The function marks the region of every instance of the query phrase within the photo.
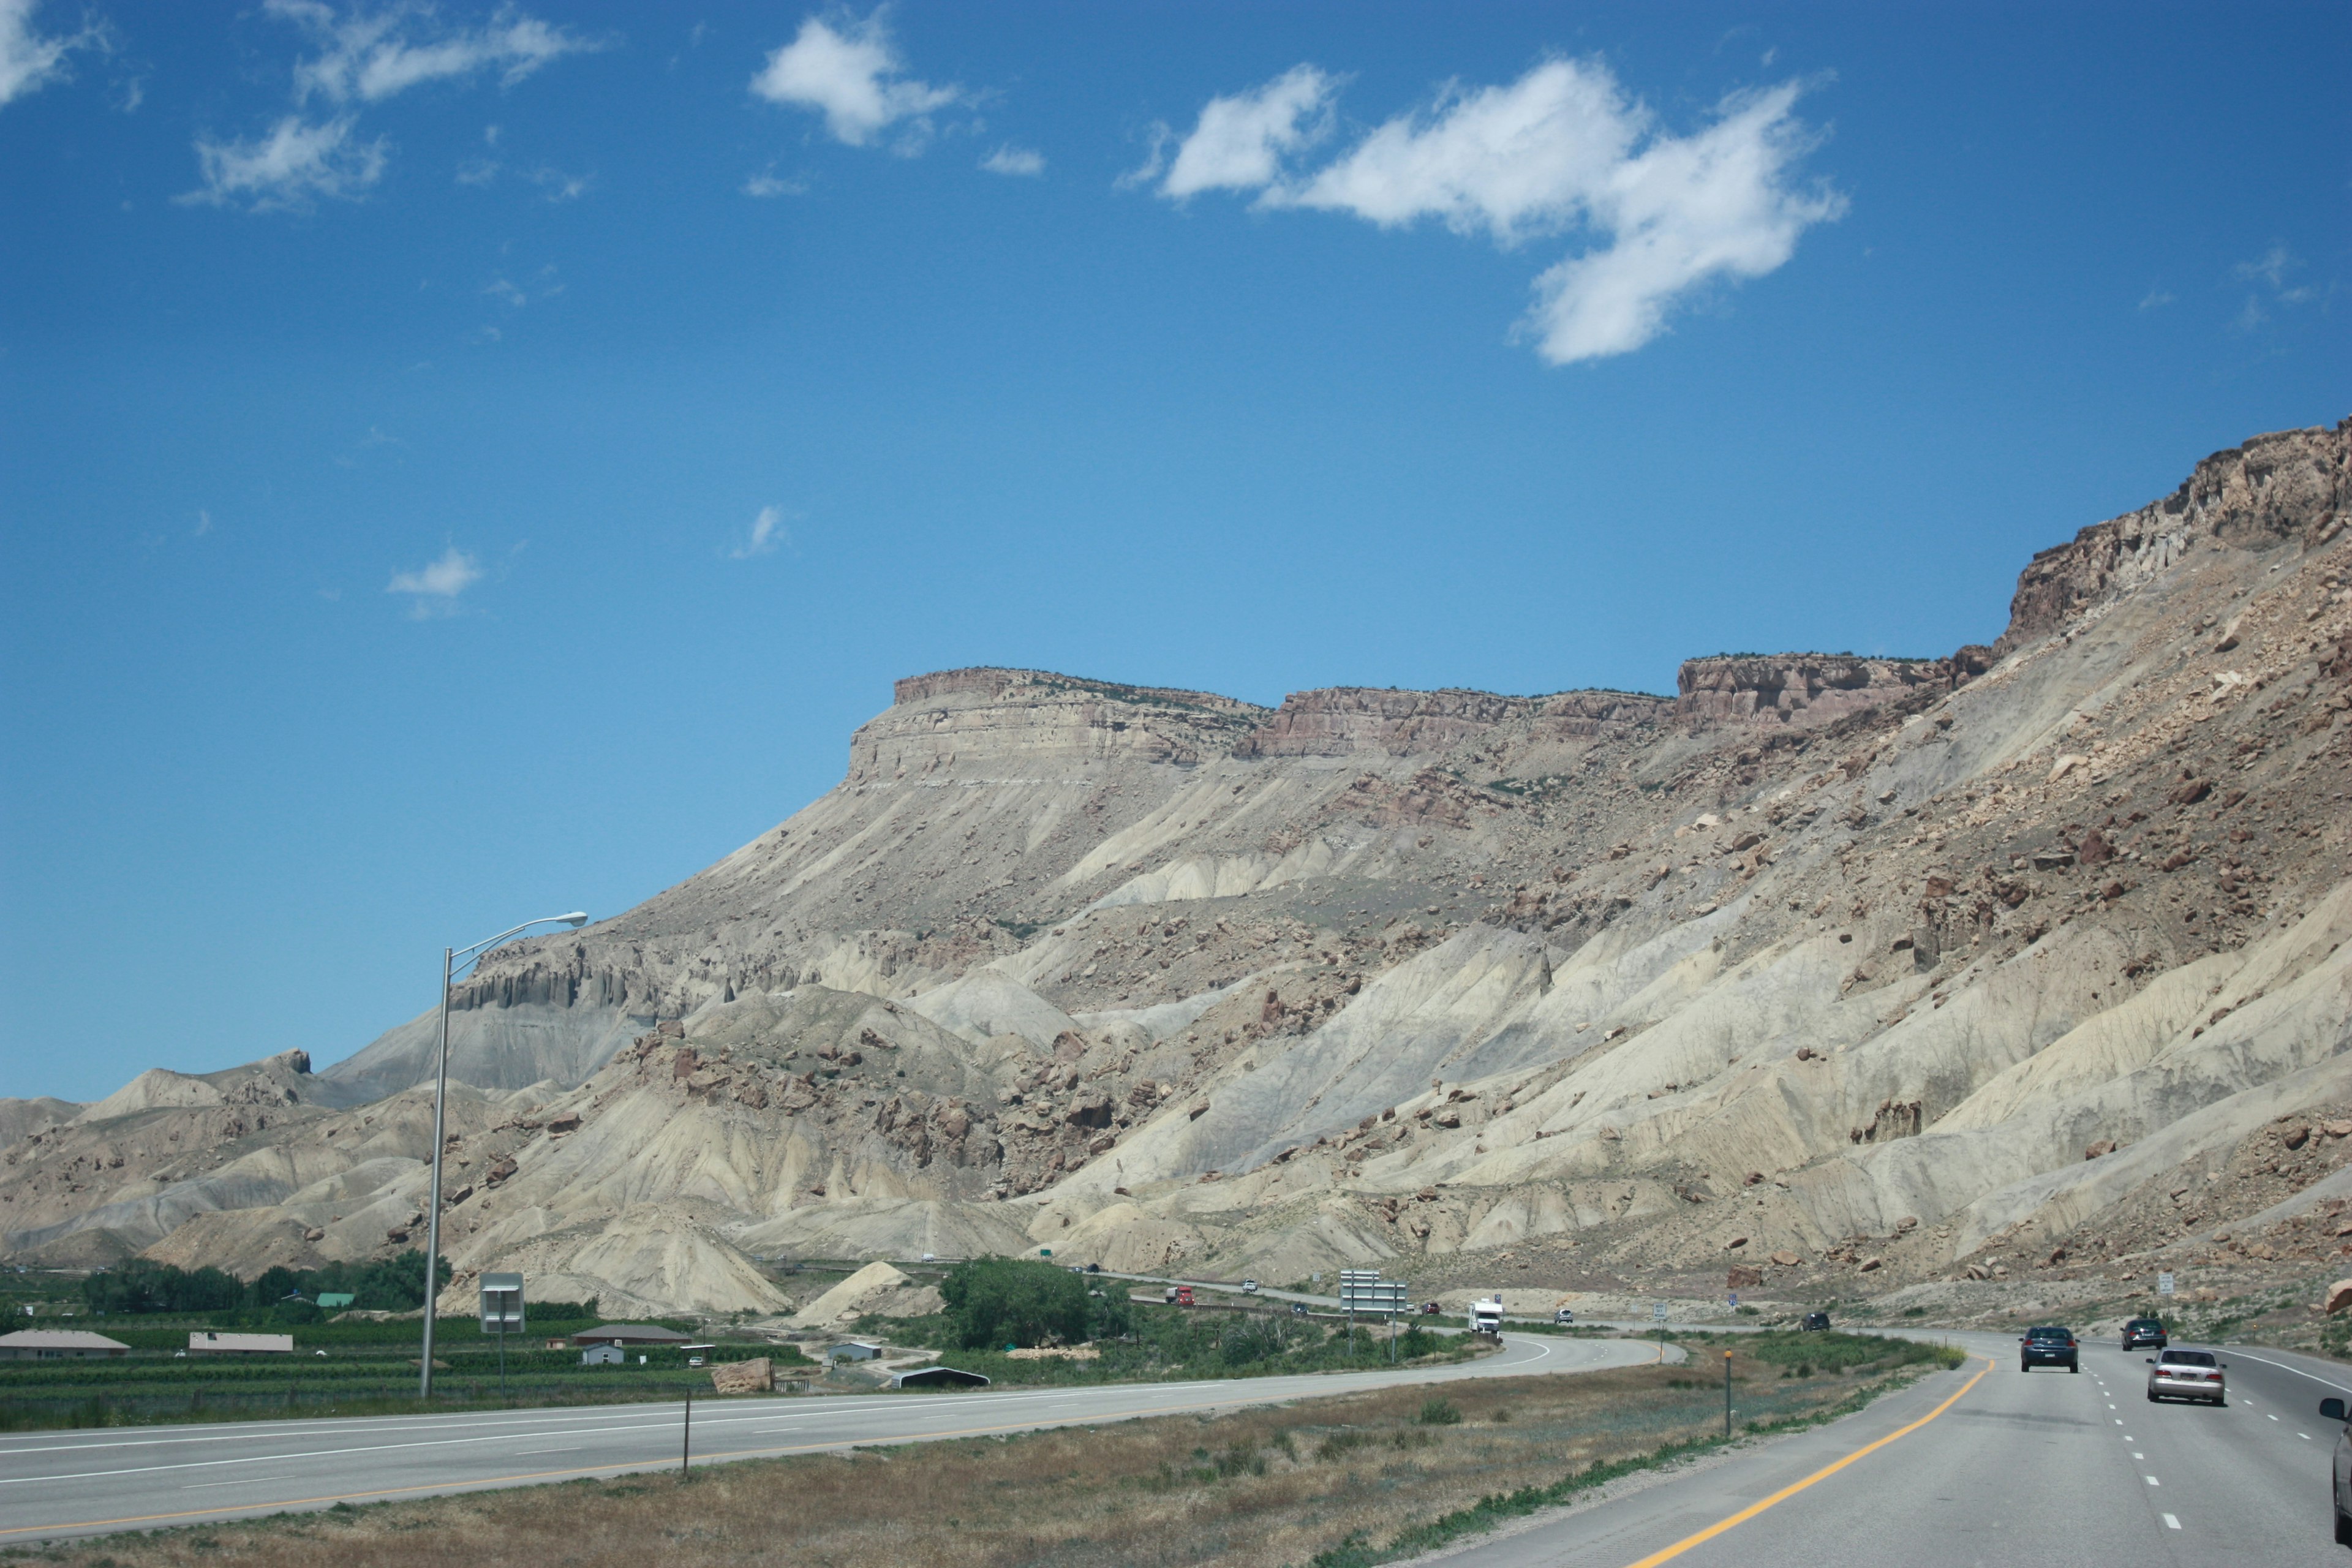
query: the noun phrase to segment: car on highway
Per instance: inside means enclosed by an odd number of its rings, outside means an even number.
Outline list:
[[[2062,1326],[2044,1325],[2030,1328],[2020,1340],[2021,1372],[2029,1372],[2038,1365],[2063,1365],[2071,1373],[2079,1373],[2079,1348],[2077,1340],[2071,1331]]]
[[[1801,1331],[1828,1331],[1832,1327],[1830,1316],[1826,1311],[1816,1310],[1805,1314],[1800,1325]]]
[[[2342,1425],[2332,1457],[2331,1495],[2336,1544],[2352,1546],[2352,1514],[2347,1514],[2347,1503],[2352,1503],[2352,1425],[2345,1425],[2352,1416],[2347,1416],[2347,1401],[2334,1396],[2321,1401],[2317,1411],[2323,1418]]]
[[[2160,1321],[2151,1318],[2137,1318],[2125,1322],[2121,1333],[2121,1348],[2126,1351],[2152,1346],[2161,1352],[2168,1343],[2168,1333]]]
[[[1571,1309],[1562,1307],[1556,1310],[1552,1321],[1557,1326],[1566,1326],[1574,1324],[1574,1314]]]
[[[2219,1405],[2226,1405],[2226,1366],[2212,1352],[2168,1348],[2156,1357],[2146,1358],[2152,1370],[2147,1378],[2147,1397],[2151,1402],[2172,1398],[2203,1401]]]
[[[1246,1294],[1256,1294],[1259,1289],[1259,1283],[1254,1279],[1244,1279],[1241,1285],[1241,1290]]]

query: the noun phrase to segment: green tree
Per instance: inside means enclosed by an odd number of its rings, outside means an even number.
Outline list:
[[[1045,1262],[990,1256],[956,1265],[939,1288],[956,1325],[960,1343],[968,1349],[1013,1344],[1030,1348],[1052,1340],[1073,1344],[1089,1338],[1097,1316],[1085,1278]]]

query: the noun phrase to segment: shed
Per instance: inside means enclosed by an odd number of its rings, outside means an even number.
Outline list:
[[[19,1360],[117,1357],[127,1353],[129,1346],[105,1336],[89,1331],[26,1330],[0,1335],[0,1360]]]
[[[581,1352],[581,1365],[617,1365],[626,1363],[626,1355],[617,1345],[611,1343],[600,1343],[588,1346]]]
[[[882,1347],[861,1342],[848,1342],[830,1346],[825,1352],[827,1361],[872,1361],[882,1353]]]
[[[986,1375],[944,1366],[935,1365],[898,1373],[891,1379],[891,1386],[895,1388],[958,1387],[988,1386],[991,1381]]]
[[[188,1349],[191,1354],[214,1353],[255,1354],[293,1354],[295,1347],[292,1334],[247,1333],[199,1331],[190,1332]]]
[[[591,1344],[606,1343],[627,1348],[651,1348],[684,1345],[689,1342],[691,1336],[655,1325],[622,1323],[603,1325],[571,1335],[573,1343],[583,1347]]]

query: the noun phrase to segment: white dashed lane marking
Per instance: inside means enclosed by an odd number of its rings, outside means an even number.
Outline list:
[[[2143,1478],[2147,1484],[2152,1487],[2160,1487],[2159,1479],[2152,1476],[2147,1476]]]
[[[2182,1528],[2177,1517],[2170,1513],[2165,1513],[2161,1516],[2168,1529],[2179,1531]]]

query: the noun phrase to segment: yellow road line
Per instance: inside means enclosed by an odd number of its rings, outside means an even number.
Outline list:
[[[1994,1367],[1990,1358],[1984,1358],[1986,1366],[1927,1415],[1843,1457],[1807,1477],[1710,1526],[1631,1564],[1629,1568],[1654,1568],[1757,1516],[1862,1458],[1934,1421],[1972,1389]]]

